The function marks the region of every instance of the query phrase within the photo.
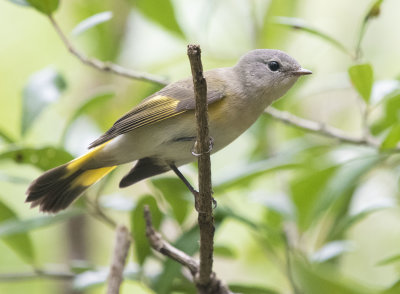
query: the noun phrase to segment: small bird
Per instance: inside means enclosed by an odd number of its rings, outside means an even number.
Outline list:
[[[195,103],[192,77],[168,85],[147,98],[115,122],[109,130],[90,144],[88,153],[65,164],[49,170],[32,182],[27,191],[26,202],[31,202],[31,207],[39,206],[40,211],[54,213],[66,208],[87,189],[118,166],[130,162],[137,161],[133,168],[121,180],[119,186],[126,187],[142,180],[168,171],[172,169],[179,175],[178,167],[191,162],[197,158],[191,153],[196,140],[196,121],[194,113]],[[213,69],[204,73],[207,84],[207,97],[209,121],[209,134],[213,141],[212,154],[228,145],[252,125],[268,106],[287,92],[300,76],[313,73],[301,67],[297,61],[282,51],[269,49],[255,49],[242,56],[236,65],[232,67]]]

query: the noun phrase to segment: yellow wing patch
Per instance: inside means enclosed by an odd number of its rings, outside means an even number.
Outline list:
[[[99,138],[90,144],[89,148],[98,146],[101,147],[105,143],[114,138],[120,135],[141,127],[159,122],[160,121],[176,116],[186,111],[187,110],[181,110],[177,111],[177,107],[180,102],[180,100],[171,97],[160,95],[158,95],[144,101],[118,120],[115,123],[108,131]]]
[[[142,103],[121,119],[115,123],[116,130],[120,131],[125,132],[147,125],[154,123],[179,114],[184,111],[177,112],[176,110],[179,100],[170,97],[158,95]]]

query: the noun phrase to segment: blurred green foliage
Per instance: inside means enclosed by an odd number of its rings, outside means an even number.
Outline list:
[[[235,292],[248,294],[295,293],[395,294],[400,292],[400,211],[398,205],[399,156],[396,151],[400,138],[400,75],[396,61],[400,58],[400,40],[395,33],[398,28],[397,16],[400,6],[398,1],[337,1],[297,0],[245,1],[234,0],[212,1],[179,0],[175,1],[96,1],[12,0],[0,2],[0,35],[3,41],[0,58],[2,83],[0,90],[0,241],[0,293],[59,293],[60,287],[64,293],[103,293],[113,244],[113,223],[123,223],[131,228],[133,243],[121,293],[194,293],[195,289],[177,263],[153,253],[145,237],[143,210],[145,204],[150,206],[155,226],[171,244],[191,255],[198,253],[198,232],[192,196],[177,178],[163,175],[120,191],[116,185],[128,167],[122,167],[94,187],[70,209],[54,216],[41,216],[24,203],[24,193],[28,183],[43,171],[64,163],[83,153],[87,145],[116,119],[148,95],[159,89],[159,85],[129,80],[86,67],[68,53],[46,19],[50,15],[56,19],[73,45],[89,56],[167,77],[172,81],[190,75],[185,45],[190,42],[201,43],[205,69],[233,65],[240,55],[253,48],[278,48],[286,51],[315,73],[311,78],[300,81],[275,107],[340,128],[355,136],[375,136],[380,143],[378,147],[349,145],[282,124],[265,115],[249,131],[230,146],[213,157],[214,195],[219,204],[215,210],[216,231],[215,271]],[[57,272],[60,268],[74,277],[66,281],[60,281],[42,272]],[[22,273],[37,271],[37,280],[11,280],[9,276],[21,277]],[[184,167],[184,173],[195,182],[195,168]],[[70,34],[78,26],[80,34]],[[78,230],[73,221],[79,221]]]

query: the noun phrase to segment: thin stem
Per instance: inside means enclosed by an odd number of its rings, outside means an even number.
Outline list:
[[[358,35],[358,38],[355,49],[355,60],[360,60],[360,59],[362,56],[362,51],[361,47],[362,41],[366,31],[367,25],[367,20],[364,20],[361,26],[360,31]]]
[[[86,203],[90,205],[91,209],[89,210],[89,214],[100,221],[114,229],[117,227],[117,223],[111,218],[104,213],[97,202],[94,202],[94,203],[88,199],[86,199]]]
[[[75,278],[75,274],[70,272],[62,272],[38,269],[33,272],[15,273],[0,274],[0,281],[15,282],[16,282],[41,278],[60,280],[70,280]]]
[[[272,107],[268,107],[264,112],[268,114],[272,117],[289,125],[297,127],[307,131],[311,132],[328,137],[336,139],[342,142],[354,144],[359,145],[363,145],[372,147],[378,149],[382,143],[374,137],[370,136],[352,136],[347,134],[341,130],[325,124],[323,123],[313,121],[304,119],[294,115],[288,112],[278,110]]]
[[[166,79],[157,76],[142,72],[135,71],[130,69],[127,69],[119,65],[109,62],[104,62],[94,58],[90,58],[85,55],[76,49],[68,39],[59,26],[54,17],[50,15],[49,17],[50,21],[58,35],[64,44],[71,54],[78,58],[81,62],[87,65],[97,69],[101,71],[113,73],[117,75],[133,79],[155,83],[162,85],[166,85],[167,83]]]

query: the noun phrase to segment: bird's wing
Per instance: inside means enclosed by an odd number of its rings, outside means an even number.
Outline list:
[[[168,86],[144,100],[138,105],[115,122],[113,126],[105,133],[89,145],[89,148],[92,148],[110,140],[120,135],[141,127],[159,122],[160,121],[173,117],[189,110],[193,110],[195,105],[193,85],[188,79]],[[207,90],[207,97],[208,105],[220,100],[226,95],[222,86],[217,90]]]

